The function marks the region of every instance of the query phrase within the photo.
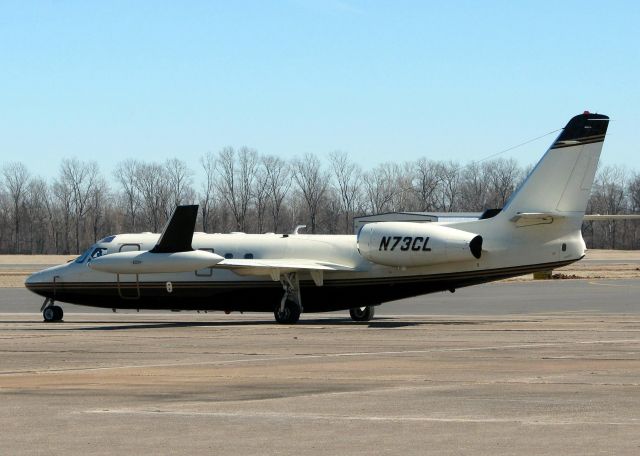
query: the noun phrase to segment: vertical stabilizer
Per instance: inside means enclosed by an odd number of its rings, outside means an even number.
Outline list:
[[[580,217],[584,215],[594,179],[609,120],[608,116],[586,112],[572,118],[555,141],[518,190],[507,203],[502,212],[503,216],[511,218],[524,213],[546,213]]]

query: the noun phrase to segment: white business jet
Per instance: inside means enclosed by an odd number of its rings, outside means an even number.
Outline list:
[[[123,234],[105,237],[72,262],[35,273],[25,281],[28,289],[46,298],[42,310],[45,321],[60,321],[63,316],[61,302],[115,309],[147,309],[272,312],[279,323],[294,324],[303,312],[323,312],[349,309],[354,321],[368,321],[373,317],[375,306],[389,301],[488,282],[566,265],[581,259],[586,249],[581,233],[581,226],[609,120],[607,116],[586,112],[572,118],[521,186],[500,212],[476,221],[449,223],[382,222],[365,224],[356,235],[254,234],[216,234],[194,233],[198,206],[178,206],[161,234]]]

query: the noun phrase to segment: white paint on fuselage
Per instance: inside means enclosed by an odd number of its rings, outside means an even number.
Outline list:
[[[324,273],[324,281],[402,277],[497,269],[518,266],[576,260],[584,255],[585,247],[579,228],[579,216],[574,218],[557,218],[553,223],[518,228],[503,216],[499,215],[491,219],[468,222],[449,222],[447,226],[478,234],[483,237],[483,251],[480,259],[418,267],[389,267],[375,264],[365,259],[358,253],[356,235],[313,235],[301,234],[284,236],[280,234],[215,234],[195,233],[192,245],[194,249],[209,249],[222,256],[231,253],[236,260],[250,253],[254,259],[305,259],[329,262],[353,267],[356,272],[330,271]],[[36,273],[28,279],[30,283],[51,282],[54,275],[59,282],[115,282],[115,274],[96,271],[88,267],[87,260],[80,264],[73,262]],[[231,270],[214,268],[209,276],[194,272],[149,274],[141,274],[138,279],[140,283],[164,281],[181,282],[246,282],[271,280],[263,275],[240,275]],[[142,233],[117,235],[110,243],[99,243],[92,247],[107,248],[107,255],[131,248],[131,244],[138,244],[141,250],[151,250],[158,241],[160,234]],[[300,272],[301,280],[311,280],[309,272]],[[120,281],[134,280],[132,275],[121,275]]]

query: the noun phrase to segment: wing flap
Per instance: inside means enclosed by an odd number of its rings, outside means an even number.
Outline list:
[[[283,269],[306,270],[344,271],[355,271],[354,267],[328,262],[317,261],[306,259],[226,259],[212,266],[218,268],[232,269],[239,268],[278,268]]]
[[[324,272],[331,271],[356,271],[355,267],[328,262],[310,260],[308,259],[226,259],[212,266],[219,269],[229,269],[240,275],[265,275],[273,277],[278,277],[284,273],[306,271],[312,273],[315,271],[320,271]]]

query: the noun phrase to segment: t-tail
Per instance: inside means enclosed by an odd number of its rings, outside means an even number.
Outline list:
[[[590,195],[609,120],[605,115],[585,112],[572,118],[520,187],[512,196],[501,212],[498,217],[523,224],[532,224],[552,218],[561,219],[575,229],[581,225]]]

